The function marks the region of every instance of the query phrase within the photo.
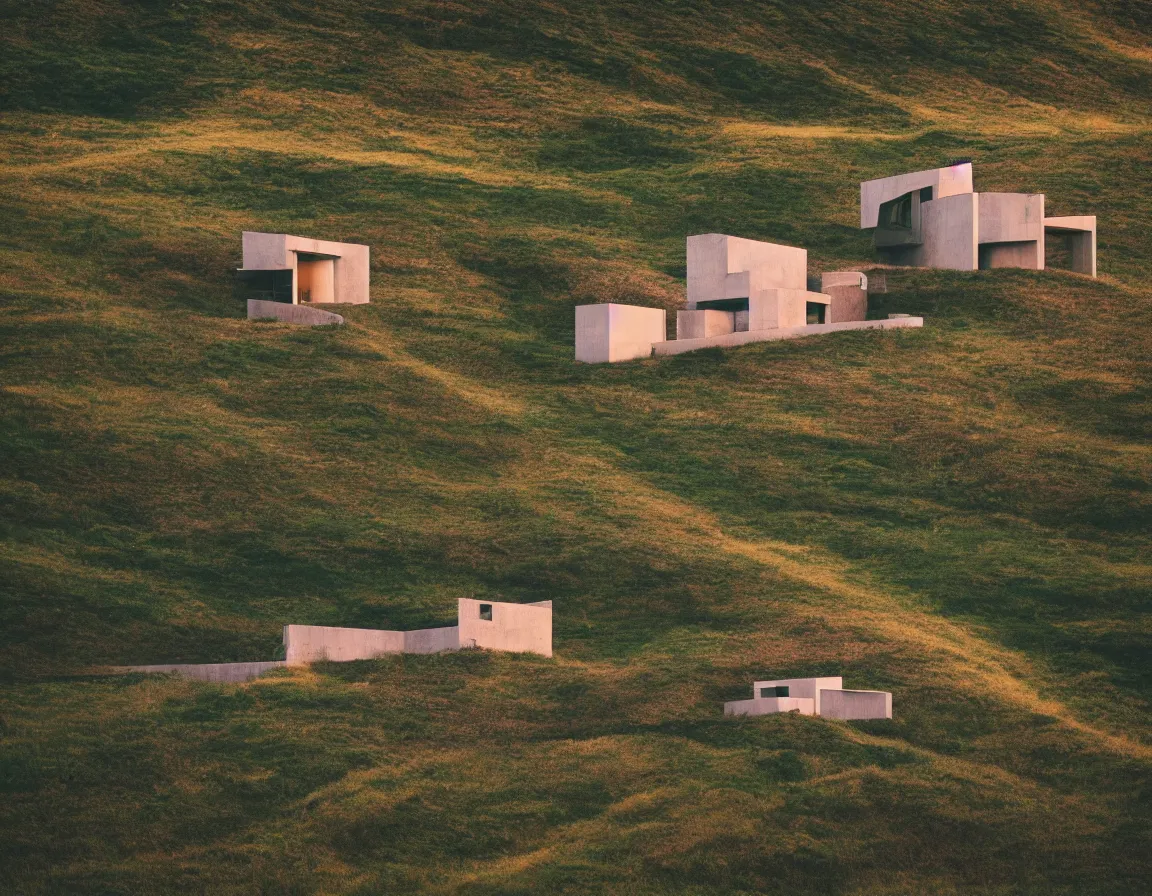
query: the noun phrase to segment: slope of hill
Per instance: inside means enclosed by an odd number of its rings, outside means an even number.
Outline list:
[[[0,893],[1134,893],[1150,876],[1149,327],[1152,323],[1152,49],[1143,2],[869,3],[401,3],[67,2],[5,4],[0,64],[0,366],[0,788]],[[1056,272],[898,272],[877,311],[923,313],[924,330],[851,334],[601,368],[572,363],[573,305],[609,299],[675,308],[683,294],[685,234],[718,231],[809,247],[811,269],[857,268],[872,255],[855,222],[859,180],[973,156],[979,190],[1044,190],[1050,213],[1100,215],[1100,280]],[[408,628],[443,623],[461,596],[556,601],[556,659],[474,653],[321,666],[231,687],[95,673],[101,664],[272,658],[283,622]],[[242,229],[285,231],[372,245],[372,305],[345,310],[346,328],[308,330],[247,322],[230,288]],[[720,703],[744,696],[753,677],[842,673],[849,684],[895,692],[895,721],[850,725],[814,719],[721,720]]]

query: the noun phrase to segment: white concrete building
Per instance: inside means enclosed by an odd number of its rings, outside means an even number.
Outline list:
[[[1096,277],[1096,220],[1094,216],[1046,217],[1044,194],[974,192],[972,163],[960,162],[947,167],[870,180],[860,183],[860,228],[874,230],[873,243],[882,261],[890,264],[964,270],[1010,267],[1044,270],[1050,255],[1053,265]],[[1062,252],[1048,251],[1059,242]]]
[[[892,695],[888,692],[852,690],[844,690],[842,676],[830,677],[759,681],[753,683],[753,699],[727,702],[724,707],[724,714],[735,716],[756,716],[782,712],[797,712],[804,715],[814,715],[847,720],[892,718]]]
[[[807,253],[804,249],[719,234],[704,234],[687,237],[687,307],[676,314],[676,339],[667,340],[664,310],[614,304],[576,307],[576,360],[593,363],[611,362],[718,347],[828,333],[848,329],[884,329],[922,326],[922,318],[905,317],[898,320],[867,321],[867,280],[861,272],[837,272],[817,293],[808,289]]]
[[[369,302],[369,246],[328,241],[288,235],[244,231],[242,235],[243,266],[236,272],[248,295],[248,318],[273,318],[295,323],[343,323],[343,317],[320,309],[299,306],[306,304],[364,304]]]

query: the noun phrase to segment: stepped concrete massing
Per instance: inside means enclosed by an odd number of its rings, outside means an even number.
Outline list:
[[[963,270],[1012,267],[1039,270],[1054,266],[1096,277],[1096,220],[1094,216],[1045,217],[1045,194],[974,192],[971,162],[961,162],[950,166],[867,181],[860,183],[860,228],[873,230],[873,243],[880,258],[888,264]]]
[[[907,318],[900,321],[867,321],[867,278],[861,272],[836,272],[821,279],[821,292],[808,289],[807,250],[721,234],[704,234],[687,237],[687,307],[676,312],[676,339],[666,339],[663,310],[615,304],[576,306],[576,360],[590,362],[611,362],[763,341],[794,338],[850,329],[881,329],[922,326],[922,318]]]
[[[814,715],[846,720],[892,719],[892,696],[890,692],[850,690],[844,690],[842,677],[832,677],[793,679],[753,682],[753,699],[726,702],[724,708],[725,715],[756,716],[782,712],[797,712],[804,715]]]
[[[303,303],[320,304],[364,304],[369,302],[369,246],[328,241],[288,235],[244,231],[242,235],[243,267],[235,273],[248,302],[248,318],[275,318],[286,322],[311,324],[342,323],[343,317],[314,309],[299,308],[293,311],[275,306],[299,306]]]
[[[552,657],[552,601],[525,604],[459,599],[457,625],[408,632],[304,625],[285,625],[283,631],[284,661],[213,664],[174,664],[119,667],[119,672],[169,673],[204,681],[233,682],[249,680],[275,668],[304,665],[318,661],[341,662],[370,659],[385,655],[403,653],[424,654],[473,648],[512,652],[526,652]]]

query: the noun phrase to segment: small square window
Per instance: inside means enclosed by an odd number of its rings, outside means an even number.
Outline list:
[[[493,618],[492,604],[480,604],[479,611],[479,616],[481,620],[491,621]]]

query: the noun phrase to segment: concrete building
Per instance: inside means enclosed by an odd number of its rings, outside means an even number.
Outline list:
[[[243,265],[237,272],[237,278],[247,295],[250,318],[271,317],[295,323],[343,323],[343,317],[316,309],[301,307],[291,309],[283,306],[300,306],[304,304],[363,304],[369,302],[369,247],[365,245],[333,242],[288,235],[244,231],[242,235]]]
[[[860,228],[873,230],[873,243],[882,261],[890,264],[966,270],[1012,267],[1042,270],[1049,264],[1096,277],[1096,218],[1091,216],[1046,218],[1044,194],[974,192],[971,162],[962,162],[950,166],[862,182],[860,186]],[[1056,251],[1049,251],[1049,241]]]
[[[424,654],[472,648],[552,656],[552,601],[525,604],[459,599],[457,625],[409,632],[302,625],[285,625],[283,629],[284,661],[211,664],[174,664],[119,667],[119,672],[170,673],[197,680],[234,682],[249,680],[275,668],[304,665],[317,661],[345,662],[401,653]]]
[[[844,690],[842,677],[832,677],[793,679],[753,682],[753,699],[727,702],[724,707],[724,715],[741,716],[757,716],[780,712],[797,712],[804,715],[814,715],[847,720],[874,719],[892,719],[892,696],[889,692]]]
[[[687,308],[676,312],[676,339],[666,339],[664,310],[614,304],[576,307],[576,360],[593,363],[611,362],[718,347],[814,335],[848,329],[885,329],[922,326],[922,318],[905,317],[899,320],[867,321],[867,280],[861,272],[835,272],[818,293],[808,288],[807,253],[804,249],[719,234],[706,234],[687,237]]]

